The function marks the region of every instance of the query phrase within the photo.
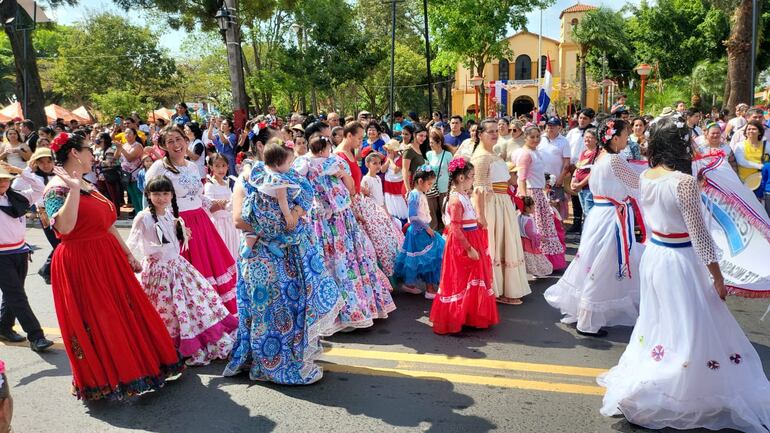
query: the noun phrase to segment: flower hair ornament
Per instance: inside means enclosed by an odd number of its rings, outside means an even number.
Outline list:
[[[417,171],[428,172],[433,172],[433,167],[429,164],[423,164],[417,168]]]
[[[608,120],[605,125],[605,129],[604,133],[601,138],[602,142],[606,144],[610,142],[617,132],[617,129],[615,129],[615,120]]]
[[[69,135],[63,132],[58,135],[51,141],[50,148],[54,153],[58,152],[58,151],[69,139]]]
[[[466,162],[464,158],[456,158],[458,159],[454,159],[449,163],[448,168],[449,173],[453,173],[458,170],[464,169],[466,165]]]

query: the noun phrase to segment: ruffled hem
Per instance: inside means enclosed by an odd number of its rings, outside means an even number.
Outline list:
[[[181,339],[179,343],[179,351],[182,356],[187,357],[192,357],[199,351],[205,348],[207,345],[216,343],[226,334],[228,334],[237,328],[238,322],[234,316],[230,315],[218,322],[193,338]]]
[[[258,361],[251,356],[242,356],[238,359],[232,359],[221,374],[227,377],[236,375],[245,370],[250,362],[249,373],[250,380],[259,381],[267,381],[283,385],[308,385],[319,381],[323,375],[323,368],[314,362],[322,354],[323,350],[319,340],[336,332],[338,315],[344,304],[340,297],[334,307],[320,319],[306,328],[307,338],[307,344],[302,352],[302,365],[298,372],[301,381],[294,381],[282,380],[283,375],[265,374]]]
[[[729,428],[752,433],[765,433],[770,430],[770,398],[766,392],[741,392],[741,394],[700,396],[683,400],[666,394],[664,389],[653,382],[642,383],[627,380],[630,376],[625,374],[620,378],[614,369],[597,378],[597,384],[608,389],[600,413],[605,416],[624,415],[628,421],[649,429],[662,429],[666,427],[683,430],[701,428],[712,430],[719,430]],[[639,403],[644,398],[645,403]]]
[[[180,359],[177,363],[169,365],[161,365],[159,374],[152,376],[146,376],[127,383],[121,383],[114,386],[110,385],[106,385],[99,387],[78,387],[73,383],[73,394],[80,400],[98,400],[102,399],[119,400],[163,387],[167,378],[181,373],[185,368],[184,360]]]
[[[527,272],[535,276],[540,277],[547,276],[553,273],[553,265],[542,253],[536,254],[524,251],[524,259]]]
[[[544,297],[549,305],[560,310],[561,314],[565,316],[562,320],[563,323],[576,323],[579,331],[594,333],[607,326],[634,326],[639,315],[638,308],[639,300],[632,295],[601,302],[591,302],[579,296],[577,288],[563,278],[544,292]]]

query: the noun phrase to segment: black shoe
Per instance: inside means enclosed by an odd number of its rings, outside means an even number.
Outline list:
[[[24,342],[27,338],[23,336],[12,330],[8,332],[0,332],[0,341],[4,341],[14,343]]]
[[[50,285],[51,283],[51,281],[50,272],[45,272],[43,268],[41,268],[37,273],[38,273],[38,275],[42,277],[46,285]]]
[[[36,340],[30,342],[30,346],[33,351],[38,352],[43,352],[54,344],[53,342],[43,337]]]
[[[609,333],[605,330],[601,329],[599,331],[595,333],[585,332],[578,330],[577,331],[578,334],[583,336],[587,336],[591,337],[600,338],[606,337]]]

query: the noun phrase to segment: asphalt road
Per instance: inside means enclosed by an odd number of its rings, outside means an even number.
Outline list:
[[[71,380],[68,361],[60,340],[50,290],[36,273],[49,249],[40,229],[28,229],[28,242],[43,247],[34,256],[26,286],[32,306],[49,335],[57,343],[51,352],[37,355],[24,345],[0,345],[0,358],[5,361],[15,403],[14,432],[114,432],[141,431],[163,433],[211,432],[445,432],[482,433],[490,431],[511,432],[646,432],[620,418],[604,418],[598,413],[603,389],[595,385],[595,376],[615,364],[629,339],[630,328],[611,328],[606,339],[579,337],[573,328],[559,323],[559,314],[546,304],[541,294],[555,279],[541,279],[532,284],[533,292],[521,306],[500,306],[501,324],[489,330],[465,332],[456,336],[436,336],[428,325],[429,300],[401,292],[394,295],[398,308],[387,320],[378,321],[371,329],[336,335],[325,342],[324,380],[307,387],[290,387],[250,382],[247,377],[222,378],[223,363],[191,369],[161,390],[121,402],[80,402],[69,394]],[[770,373],[770,321],[759,321],[767,302],[730,298],[729,305],[764,360],[766,374]]]

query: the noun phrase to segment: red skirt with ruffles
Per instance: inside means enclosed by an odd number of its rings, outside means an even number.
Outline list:
[[[488,237],[485,229],[478,228],[463,232],[470,244],[479,254],[479,260],[472,260],[452,233],[448,234],[444,253],[439,291],[432,304],[430,319],[433,323],[433,331],[438,334],[459,333],[463,326],[486,328],[499,322],[493,283],[492,265],[488,250]]]

